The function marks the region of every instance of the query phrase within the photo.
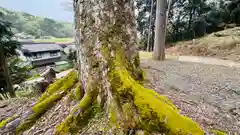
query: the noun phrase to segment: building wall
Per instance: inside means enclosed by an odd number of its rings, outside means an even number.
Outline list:
[[[52,53],[48,52],[44,52],[36,53],[37,55],[41,55],[41,57],[39,58],[34,58],[34,56],[29,57],[28,60],[32,61],[43,60],[48,59],[61,57],[61,54],[59,50],[58,53],[57,51],[55,56],[51,56],[50,54]]]
[[[55,56],[51,56],[50,54],[52,53],[48,52],[40,52],[35,54],[37,55],[41,55],[41,57],[37,58],[33,56],[25,56],[22,51],[18,50],[15,51],[17,51],[19,55],[18,57],[24,61],[24,62],[30,64],[31,62],[32,66],[36,66],[45,65],[60,61],[62,60],[62,57],[64,57],[61,51],[57,51]]]

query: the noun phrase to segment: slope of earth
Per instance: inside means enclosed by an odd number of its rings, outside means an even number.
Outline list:
[[[174,102],[174,103],[181,111],[181,113],[188,116],[201,125],[205,130],[216,129],[221,130],[235,134],[240,134],[240,68],[233,68],[221,66],[207,65],[206,64],[181,62],[179,61],[169,60],[162,62],[158,62],[150,60],[142,60],[142,67],[144,68],[147,75],[147,81],[148,79],[147,87],[154,89],[160,93],[160,94],[165,95]]]
[[[27,109],[28,109],[32,106],[33,106],[35,102],[37,99],[38,98],[25,97],[23,98],[18,98],[1,101],[0,99],[0,123],[3,119],[4,120],[15,115],[21,115],[25,113]],[[0,130],[0,134],[2,134],[1,132]]]
[[[240,27],[234,27],[236,28],[228,29],[219,32],[213,33],[201,38],[190,41],[185,41],[176,43],[174,47],[172,47],[168,48],[166,54],[173,55],[183,55],[202,56],[209,56],[224,59],[236,61],[240,62]]]

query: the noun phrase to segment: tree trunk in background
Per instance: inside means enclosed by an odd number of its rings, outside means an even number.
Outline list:
[[[165,58],[165,49],[166,31],[165,26],[166,28],[166,12],[167,4],[167,0],[157,0],[156,18],[155,25],[155,37],[154,46],[153,59],[156,60],[164,60]]]
[[[151,52],[151,46],[150,43],[151,45],[150,40],[151,36],[153,36],[151,31],[152,27],[152,19],[153,5],[153,0],[151,0],[151,9],[149,17],[149,23],[148,36],[147,49],[148,52]]]
[[[167,34],[168,30],[167,32],[168,20],[169,14],[172,2],[172,0],[168,0],[168,4],[167,9],[165,23],[165,40],[166,40]],[[167,41],[165,41],[165,42],[166,42]]]
[[[9,72],[8,67],[6,60],[6,58],[4,54],[3,47],[4,46],[0,45],[0,66],[1,66],[0,68],[3,69],[4,79],[6,82],[6,86],[4,90],[10,94],[10,97],[14,97],[16,96],[14,90],[13,91],[13,86]]]

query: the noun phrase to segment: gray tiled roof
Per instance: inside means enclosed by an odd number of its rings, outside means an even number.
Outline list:
[[[58,51],[62,50],[62,47],[60,45],[56,44],[23,44],[21,48],[22,48],[23,52],[39,52],[52,51],[56,51],[60,50]]]

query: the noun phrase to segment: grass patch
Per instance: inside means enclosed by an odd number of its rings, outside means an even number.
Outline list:
[[[20,90],[15,92],[17,97],[21,98],[24,97],[32,98],[33,97],[37,97],[41,94],[37,91],[35,90]]]
[[[41,77],[40,74],[35,74],[37,75],[31,76],[31,77],[26,80],[28,81],[33,80]]]
[[[50,39],[35,39],[34,42],[72,42],[73,40],[73,38],[54,38]]]
[[[56,65],[52,68],[55,68],[53,69],[59,72],[65,71],[69,69],[73,68],[73,63],[69,62],[69,63],[58,65]]]
[[[140,59],[152,59],[152,52],[140,51],[139,52]],[[177,56],[167,55],[166,54],[166,59],[178,59],[178,57]]]

